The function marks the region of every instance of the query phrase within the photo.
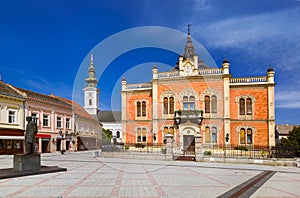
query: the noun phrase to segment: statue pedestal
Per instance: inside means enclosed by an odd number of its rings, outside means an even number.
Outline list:
[[[41,159],[40,154],[15,154],[14,156],[13,163],[14,167],[13,168],[14,171],[40,171],[41,167]]]

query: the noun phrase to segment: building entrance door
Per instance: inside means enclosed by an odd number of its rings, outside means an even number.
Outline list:
[[[195,140],[194,135],[184,135],[183,138],[184,154],[195,154]]]

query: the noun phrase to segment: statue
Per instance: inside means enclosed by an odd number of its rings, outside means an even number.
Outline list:
[[[38,131],[37,126],[37,124],[33,121],[31,116],[27,116],[26,119],[27,123],[28,122],[26,127],[25,142],[26,154],[33,154],[34,150],[34,144],[36,141],[35,135],[36,135]]]

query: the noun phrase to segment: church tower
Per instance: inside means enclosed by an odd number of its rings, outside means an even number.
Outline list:
[[[95,71],[93,59],[93,55],[91,53],[90,60],[90,65],[88,71],[89,76],[84,80],[87,82],[87,86],[83,89],[84,93],[84,108],[90,115],[94,116],[98,115],[97,114],[99,103],[99,95],[100,91],[97,87],[97,83],[98,83],[97,79],[95,77]]]

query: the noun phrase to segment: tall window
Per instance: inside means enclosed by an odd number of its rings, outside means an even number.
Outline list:
[[[211,139],[210,134],[210,129],[211,128],[207,127],[205,129],[205,141],[206,143],[210,143]]]
[[[212,127],[211,137],[212,141],[212,143],[217,143],[217,128],[216,127]]]
[[[240,144],[245,144],[245,130],[246,129],[242,128],[240,130]]]
[[[209,96],[205,96],[205,113],[210,113],[210,97]]]
[[[144,100],[142,103],[142,116],[146,116],[146,103]]]
[[[49,126],[49,115],[45,114],[43,114],[43,126]]]
[[[245,115],[245,101],[242,97],[239,101],[239,114],[241,115]]]
[[[187,97],[189,96],[184,96],[183,99],[183,109],[186,110],[194,110],[195,108],[195,98],[196,97],[192,96]]]
[[[15,110],[9,110],[8,113],[8,123],[16,123],[16,119],[17,113]]]
[[[247,131],[247,144],[252,144],[252,129],[248,128]]]
[[[208,143],[217,143],[217,128],[215,127],[209,128],[211,127],[206,127],[205,130],[205,142]]]
[[[61,128],[62,126],[62,117],[57,117],[57,128]]]
[[[174,97],[170,97],[169,100],[169,114],[174,114]]]
[[[137,102],[137,117],[140,117],[141,115],[141,102]]]
[[[137,142],[141,142],[142,138],[141,128],[138,128],[137,131]]]
[[[239,114],[242,115],[252,115],[252,102],[251,98],[247,98],[246,100],[243,98],[242,97],[239,101]]]
[[[136,116],[139,117],[144,116],[142,117],[146,116],[146,102],[144,101],[140,102],[135,103],[137,104],[136,107]]]
[[[38,115],[37,113],[31,113],[32,120],[38,125],[38,117],[37,119]]]
[[[169,98],[165,97],[163,99],[164,110],[164,114],[168,114],[168,99]]]
[[[66,118],[66,128],[69,129],[70,129],[70,118]]]
[[[253,142],[253,132],[251,128],[247,128],[247,131],[245,128],[241,128],[240,131],[240,144],[252,144]]]
[[[174,129],[175,128],[171,127],[170,127],[169,131],[170,129],[170,134],[174,136]]]
[[[211,98],[211,101],[212,113],[217,113],[217,98],[214,94]]]
[[[92,103],[92,99],[89,99],[89,105],[94,105]]]
[[[164,97],[163,100],[163,113],[166,114],[174,114],[174,99],[173,97],[167,98],[169,97]]]
[[[138,128],[137,131],[137,142],[146,142],[147,140],[147,133],[146,128]]]
[[[214,94],[213,96],[209,97],[211,96],[205,96],[204,101],[205,109],[205,113],[217,113],[217,98]]]
[[[249,98],[247,98],[246,101],[246,111],[247,115],[252,115],[252,100]]]

